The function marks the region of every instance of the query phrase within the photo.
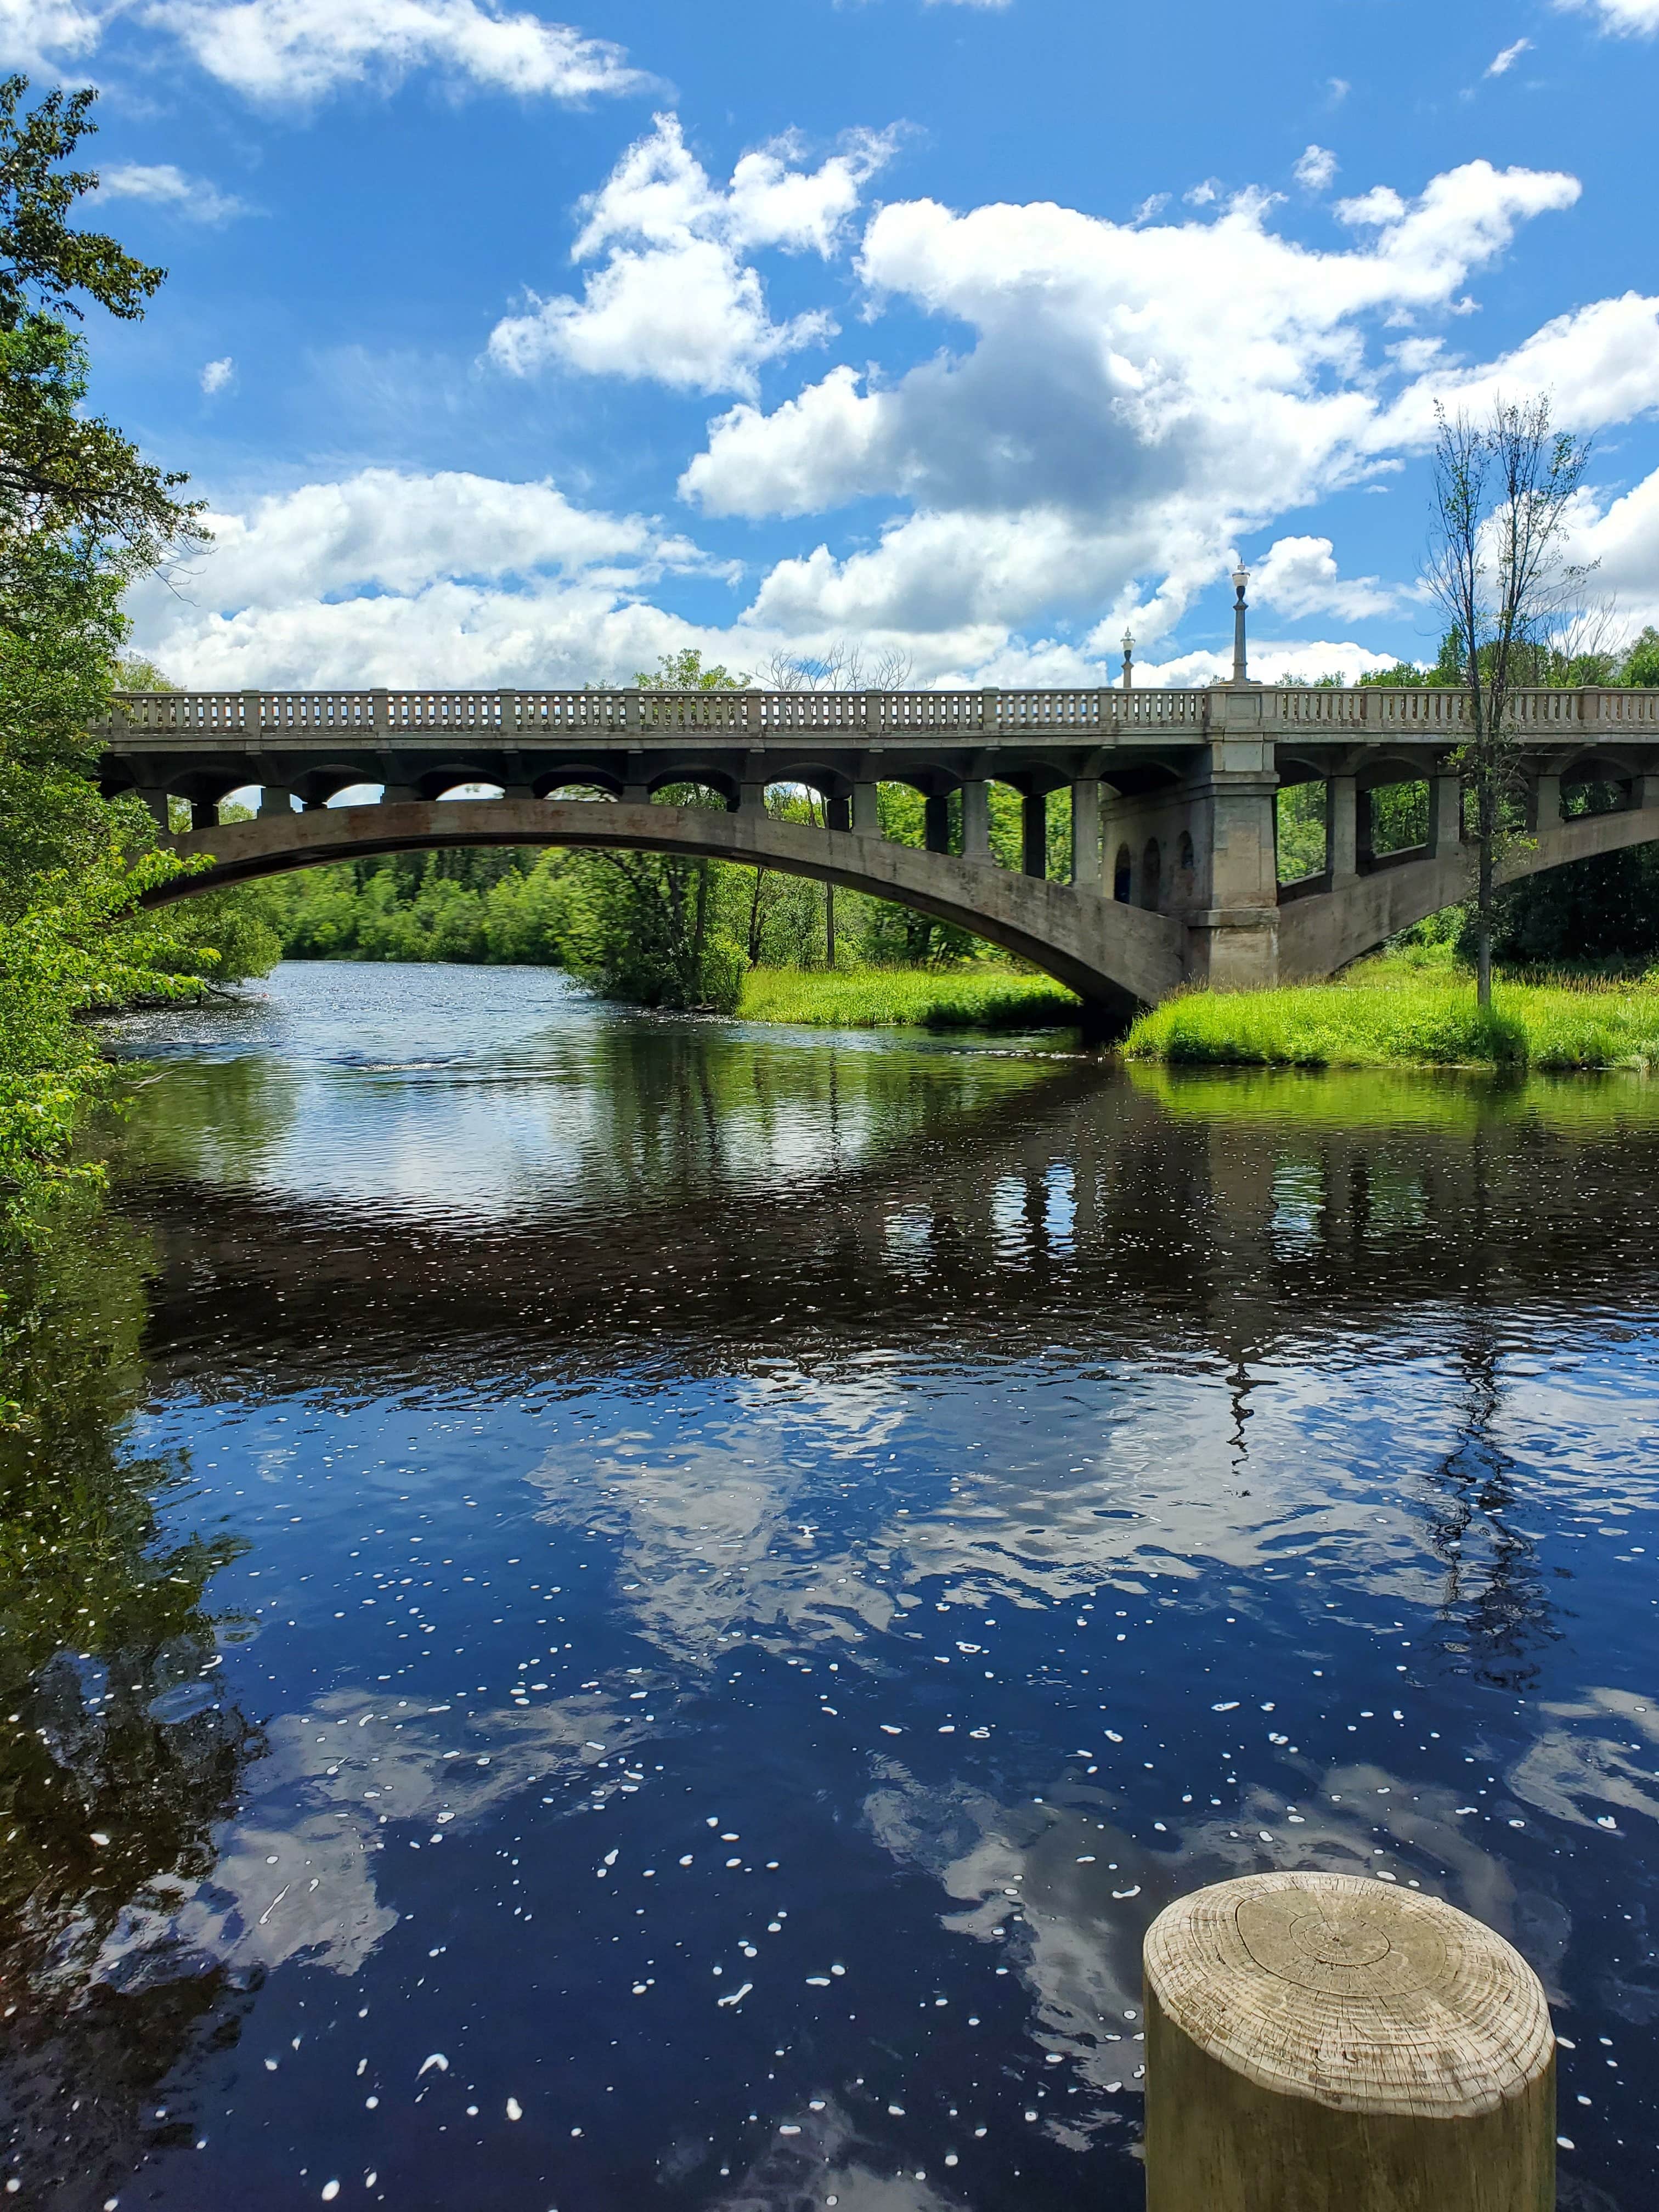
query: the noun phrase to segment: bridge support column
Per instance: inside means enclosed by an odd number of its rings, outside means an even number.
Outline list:
[[[421,795],[416,787],[410,784],[387,782],[382,787],[381,803],[387,804],[416,801]]]
[[[1265,988],[1278,980],[1278,906],[1275,802],[1279,781],[1271,741],[1242,735],[1222,737],[1211,744],[1209,764],[1188,785],[1201,906],[1188,916],[1188,968],[1194,979],[1223,988]],[[1232,695],[1223,691],[1224,715],[1232,705]]]
[[[1071,843],[1070,880],[1075,888],[1098,893],[1102,888],[1100,784],[1098,779],[1083,779],[1071,785]]]
[[[1462,795],[1460,778],[1455,775],[1438,775],[1429,779],[1429,817],[1428,848],[1430,858],[1443,858],[1457,851],[1462,843]]]
[[[981,778],[965,781],[962,787],[962,857],[971,861],[989,862],[991,858],[988,782]]]
[[[508,800],[533,803],[537,797],[532,784],[527,780],[503,784],[501,792],[502,799]]]
[[[738,811],[742,812],[765,811],[767,787],[764,757],[752,751],[745,758],[740,780]]]
[[[1659,775],[1637,774],[1631,780],[1631,805],[1634,810],[1659,805]]]
[[[262,786],[258,813],[259,817],[286,815],[294,811],[294,794],[291,788],[273,784]]]
[[[826,817],[828,828],[833,831],[849,831],[853,826],[850,799],[843,797],[830,797],[826,801]]]
[[[1326,822],[1326,868],[1333,886],[1352,880],[1358,873],[1358,811],[1362,800],[1353,775],[1332,775],[1327,781]]]
[[[1560,780],[1559,775],[1540,774],[1531,783],[1527,796],[1527,826],[1529,830],[1540,834],[1557,828],[1562,820]]]
[[[1022,870],[1024,874],[1040,878],[1046,878],[1048,864],[1048,793],[1031,791],[1022,795]]]
[[[875,780],[855,781],[852,787],[851,812],[851,827],[855,833],[873,836],[881,835],[878,801],[878,787]]]
[[[218,827],[218,801],[191,800],[188,802],[191,813],[191,826],[192,831]]]
[[[164,835],[170,832],[169,795],[163,790],[153,787],[141,787],[137,794],[143,800],[160,831]]]
[[[950,851],[950,826],[949,794],[942,792],[927,794],[924,801],[925,848],[930,854],[948,854]]]

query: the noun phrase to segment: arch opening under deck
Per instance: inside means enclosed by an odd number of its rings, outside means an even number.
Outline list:
[[[1387,939],[1468,896],[1471,877],[1469,849],[1466,847],[1357,877],[1336,888],[1283,902],[1279,912],[1279,968],[1285,981],[1328,975],[1376,950]],[[1539,830],[1534,843],[1513,851],[1498,869],[1499,885],[1508,885],[1583,860],[1659,841],[1659,803],[1576,814]]]
[[[208,857],[210,866],[150,893],[144,903],[154,905],[305,867],[409,850],[514,845],[655,851],[773,868],[905,905],[968,931],[1039,968],[1076,992],[1098,1016],[1115,1021],[1170,994],[1183,979],[1182,930],[1174,918],[1103,899],[1092,891],[858,833],[779,821],[761,808],[730,811],[622,801],[504,799],[407,800],[274,815],[198,831],[171,842],[181,858]]]

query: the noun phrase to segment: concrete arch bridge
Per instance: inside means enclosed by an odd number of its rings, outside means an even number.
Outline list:
[[[664,851],[761,865],[888,898],[968,929],[1052,974],[1110,1018],[1193,983],[1236,988],[1326,975],[1467,891],[1469,874],[1452,751],[1462,736],[1462,695],[1443,688],[1312,690],[1237,682],[1187,692],[1121,690],[849,693],[500,690],[231,691],[119,695],[100,736],[105,791],[138,791],[166,828],[170,797],[189,802],[193,828],[172,843],[212,863],[156,902],[327,861],[414,848],[520,843]],[[1511,707],[1511,738],[1527,793],[1531,842],[1510,864],[1510,878],[1659,837],[1659,690],[1588,688],[1522,692]],[[1309,784],[1323,785],[1324,866],[1297,881],[1280,882],[1278,794]],[[882,781],[908,784],[924,797],[924,847],[885,840],[877,804]],[[990,854],[990,784],[1018,794],[1024,823],[1022,870],[998,866]],[[810,788],[823,799],[826,829],[775,819],[765,797],[776,786]],[[1059,790],[1070,795],[1070,858],[1064,881],[1048,875],[1048,802]],[[258,786],[263,794],[257,820],[220,825],[216,809],[231,792]],[[658,802],[662,788],[692,781],[720,795],[726,812]],[[1388,850],[1381,825],[1404,815],[1412,841]],[[343,791],[379,786],[378,802],[330,805]],[[1412,804],[1379,811],[1376,794],[1405,785]],[[500,798],[446,798],[465,785],[495,787]]]

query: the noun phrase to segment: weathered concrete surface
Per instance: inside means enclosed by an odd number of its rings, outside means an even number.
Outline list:
[[[1472,887],[1473,852],[1457,848],[1440,857],[1408,860],[1325,890],[1286,899],[1277,913],[1279,978],[1285,981],[1315,980],[1329,975],[1380,945],[1388,937],[1468,896]],[[1570,862],[1659,840],[1659,804],[1572,818],[1540,830],[1532,846],[1513,853],[1498,872],[1500,882],[1511,883]]]
[[[445,801],[408,800],[263,816],[254,821],[198,830],[170,842],[181,857],[210,856],[212,866],[150,896],[149,905],[320,863],[420,848],[520,845],[660,851],[765,866],[896,902],[973,933],[1041,968],[1109,1016],[1164,998],[1183,981],[1183,924],[1175,917],[1127,906],[1085,890],[888,842],[878,836],[780,822],[758,807],[729,812],[650,804],[502,799]]]

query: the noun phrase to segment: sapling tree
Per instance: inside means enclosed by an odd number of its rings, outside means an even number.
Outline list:
[[[1497,400],[1485,422],[1437,409],[1431,538],[1425,581],[1446,617],[1466,701],[1465,734],[1452,759],[1469,801],[1478,1003],[1490,1006],[1496,875],[1505,845],[1517,835],[1522,765],[1509,727],[1513,691],[1532,676],[1540,644],[1559,615],[1565,592],[1583,576],[1565,560],[1569,514],[1589,458],[1586,443],[1552,426],[1548,398],[1520,403]]]

